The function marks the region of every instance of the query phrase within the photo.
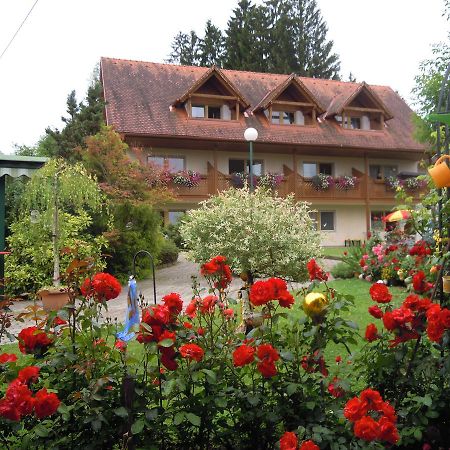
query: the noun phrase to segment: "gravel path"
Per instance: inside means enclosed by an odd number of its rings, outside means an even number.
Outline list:
[[[192,291],[191,287],[192,281],[191,276],[199,276],[199,268],[198,264],[188,261],[185,254],[181,253],[178,260],[174,265],[156,270],[156,291],[158,303],[164,295],[172,292],[176,292],[180,294],[185,304],[189,303],[192,297]],[[125,285],[119,297],[108,302],[108,311],[105,313],[105,317],[117,318],[118,322],[123,322],[126,310],[126,304],[127,288]],[[153,303],[153,283],[151,279],[147,279],[138,282],[138,292],[142,293],[148,303]],[[11,308],[16,316],[28,306],[34,304],[31,301],[15,302]],[[13,321],[9,331],[15,335],[24,327],[33,325],[33,323]],[[242,285],[242,281],[238,278],[234,278],[230,288],[230,297],[236,297],[236,293]],[[328,272],[337,262],[333,260],[324,260],[323,265]],[[302,285],[294,282],[290,288],[293,289],[297,288]],[[207,287],[206,283],[199,277],[203,287]]]

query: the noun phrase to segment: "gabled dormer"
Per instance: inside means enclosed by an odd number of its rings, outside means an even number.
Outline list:
[[[281,84],[267,94],[253,110],[253,112],[263,111],[270,124],[277,125],[296,125],[300,126],[317,124],[316,117],[324,111],[301,81],[293,73]]]
[[[393,116],[373,90],[364,82],[356,86],[350,93],[346,92],[334,98],[325,114],[325,118],[334,118],[343,128],[350,129],[373,130],[383,130],[385,126],[385,122],[393,118]]]
[[[189,118],[193,119],[220,120],[239,120],[240,115],[249,107],[249,103],[219,68],[213,66],[198,80],[193,84],[185,94],[174,102],[172,106],[177,107],[184,107]]]

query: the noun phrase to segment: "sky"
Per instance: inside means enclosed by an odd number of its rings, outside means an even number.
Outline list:
[[[0,60],[0,153],[14,153],[14,144],[34,145],[48,126],[62,128],[61,116],[65,114],[67,95],[75,88],[79,101],[83,98],[94,68],[101,56],[157,62],[164,62],[170,52],[170,45],[175,34],[179,31],[195,30],[201,36],[207,19],[223,29],[239,0],[39,0],[29,17],[8,50]],[[347,79],[350,72],[360,81],[391,86],[411,104],[411,92],[420,61],[431,57],[431,44],[447,41],[450,24],[442,17],[444,0],[316,0],[329,29],[328,38],[334,41],[334,48],[340,57],[343,78]],[[0,55],[8,43],[36,0],[0,0]]]

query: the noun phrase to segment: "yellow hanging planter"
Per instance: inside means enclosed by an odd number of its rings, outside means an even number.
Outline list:
[[[318,317],[324,314],[329,303],[327,297],[322,293],[312,292],[307,294],[304,300],[303,304],[303,308],[305,312],[309,317],[314,318]]]
[[[450,159],[450,155],[442,155],[436,162],[433,167],[428,168],[428,171],[433,180],[434,183],[437,188],[450,187],[450,169],[445,162],[446,159]]]

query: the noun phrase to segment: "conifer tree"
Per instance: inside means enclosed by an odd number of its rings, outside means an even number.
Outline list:
[[[211,20],[208,20],[206,24],[204,38],[199,41],[199,57],[201,66],[209,66],[216,65],[221,67],[223,63],[224,53],[224,38],[222,32],[219,28],[212,24]]]
[[[172,50],[167,61],[171,63],[175,63],[183,65],[200,65],[200,40],[195,31],[191,30],[189,34],[179,32],[175,37],[171,46]]]

